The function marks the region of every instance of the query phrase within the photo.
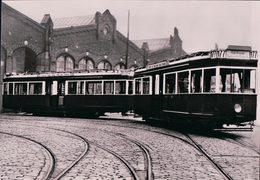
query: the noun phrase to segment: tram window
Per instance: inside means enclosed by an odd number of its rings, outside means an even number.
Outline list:
[[[151,78],[147,77],[142,79],[144,80],[142,81],[143,83],[143,87],[142,85],[143,89],[143,94],[150,94],[150,79]]]
[[[112,81],[104,81],[104,94],[113,94],[114,92],[114,82]]]
[[[9,90],[9,95],[13,95],[13,83],[9,83],[9,87],[8,92]]]
[[[29,94],[32,95],[37,95],[42,94],[42,83],[29,83]]]
[[[135,79],[135,94],[141,94],[141,79]]]
[[[8,94],[8,86],[7,85],[9,84],[5,83],[4,84],[4,89],[3,94],[6,95]]]
[[[165,93],[170,94],[175,94],[176,90],[176,75],[175,73],[173,74],[169,74],[165,75]]]
[[[133,81],[128,81],[128,94],[133,94]]]
[[[196,71],[191,71],[191,92],[194,93],[201,92],[202,87],[201,89],[202,74],[202,70],[194,70]]]
[[[178,93],[188,93],[189,83],[189,72],[179,72],[177,78],[178,76]]]
[[[77,82],[68,82],[68,94],[76,94],[77,86]]]
[[[15,83],[15,93],[13,94],[20,95],[26,95],[27,93],[27,83]]]
[[[216,69],[205,69],[204,72],[204,78],[203,85],[204,89],[203,87],[204,92],[215,92],[216,88],[215,90],[216,86]]]
[[[245,70],[245,72],[248,71],[249,73],[248,75],[250,76],[244,79],[246,79],[245,81],[245,83],[247,79],[249,81],[248,85],[249,83],[249,89],[248,87],[249,92],[255,93],[256,91],[256,70]],[[248,90],[245,88],[243,92],[245,92]],[[245,85],[243,86],[246,87]]]
[[[229,92],[229,93],[233,92],[238,93],[254,93],[255,91],[256,84],[255,83],[255,76],[256,70],[242,69],[235,69],[221,68],[220,71],[220,88],[221,92]]]
[[[78,89],[77,94],[84,94],[84,81],[79,81],[78,84]]]
[[[115,88],[115,94],[125,94],[126,92],[126,81],[116,81]]]
[[[97,94],[102,94],[102,82],[100,81],[92,81],[94,82],[90,81],[92,82],[86,82],[86,94],[92,95]]]

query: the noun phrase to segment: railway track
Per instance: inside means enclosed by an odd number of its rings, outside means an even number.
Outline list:
[[[221,175],[226,179],[231,180],[233,180],[233,178],[216,162],[204,151],[202,147],[187,134],[183,134],[188,138],[186,139],[170,134],[171,133],[165,133],[157,131],[144,129],[142,128],[137,128],[125,126],[115,125],[111,125],[114,126],[132,128],[137,129],[144,130],[157,133],[162,135],[169,136],[173,138],[177,139],[191,146],[201,153],[214,167],[214,168],[218,170]],[[134,140],[133,140],[125,135],[119,133],[118,135],[119,135],[125,138],[130,141],[134,142],[135,143],[139,146],[143,146],[140,148],[148,150],[146,149],[144,144]],[[147,177],[151,177],[149,178],[146,179],[148,180],[153,179],[152,167],[152,163],[151,165],[151,169],[149,170],[147,170]],[[150,153],[144,152],[148,154],[146,156],[150,156],[149,154]],[[108,132],[112,133],[109,131],[108,131]],[[105,131],[107,131],[106,129]]]
[[[85,149],[83,153],[80,156],[64,169],[54,176],[52,175],[49,176],[45,179],[50,179],[57,180],[61,179],[66,176],[66,174],[78,164],[88,153],[89,148],[90,146],[94,146],[105,151],[110,154],[111,154],[124,164],[130,173],[132,177],[132,179],[137,180],[153,180],[152,168],[151,157],[148,148],[142,143],[136,140],[128,138],[122,134],[116,134],[123,138],[133,143],[141,149],[145,155],[145,161],[146,159],[145,165],[146,169],[144,173],[136,170],[133,167],[126,159],[117,153],[111,150],[92,141],[87,140],[86,138],[78,134],[72,132],[59,129],[55,128],[46,127],[40,126],[36,126],[40,128],[45,128],[63,132],[75,136],[79,138],[83,141],[85,145]],[[28,126],[28,124],[23,122],[24,125]],[[56,168],[53,168],[53,172],[54,170]]]
[[[140,173],[137,172],[124,157],[105,147],[96,143],[96,142],[86,140],[84,141],[88,141],[90,147],[91,146],[95,146],[109,153],[114,155],[116,157],[123,163],[124,163],[131,173],[133,179],[139,180],[145,179],[152,180],[153,178],[153,174],[151,156],[149,152],[149,148],[144,144],[140,141],[131,138],[124,134],[118,133],[116,133],[112,131],[106,130],[102,130],[112,134],[114,134],[114,136],[119,136],[135,144],[139,147],[140,147],[145,155],[146,162],[146,166],[144,174],[147,174],[144,176],[140,177]],[[109,123],[105,123],[105,122],[101,124],[106,126],[106,125],[118,127],[137,129],[143,130],[156,133],[174,138],[175,138],[191,146],[201,153],[212,165],[215,169],[217,169],[222,176],[226,179],[230,179],[229,180],[233,179],[222,167],[215,162],[213,158],[212,159],[208,153],[204,150],[200,144],[199,144],[187,134],[183,133],[185,137],[180,137],[176,135],[174,135],[169,132],[162,132],[159,130],[154,130],[150,128],[136,127],[131,127],[130,124],[120,125],[113,124]],[[241,141],[242,142],[232,142],[235,143],[240,144],[241,147],[248,146],[249,149],[251,147],[250,146],[246,144]],[[84,139],[84,137],[80,135],[76,134],[74,134],[68,131],[63,131],[69,133],[70,133],[74,135]],[[76,128],[80,128],[79,126],[75,126]],[[55,129],[61,131],[63,130],[57,129]],[[259,155],[259,151],[255,151],[258,153]],[[100,129],[97,128],[97,130],[100,130]],[[49,128],[51,127],[47,127],[45,128]],[[234,141],[236,140],[231,140]]]
[[[131,142],[138,146],[142,151],[145,156],[145,166],[146,168],[144,173],[135,170],[129,162],[123,157],[117,153],[111,150],[92,141],[87,140],[86,138],[78,134],[77,134],[67,131],[56,129],[54,127],[54,130],[62,131],[76,136],[80,138],[90,146],[95,146],[111,154],[121,161],[127,168],[131,174],[133,179],[136,180],[153,180],[152,165],[152,163],[151,156],[147,147],[141,142],[130,138],[122,134],[116,134]],[[80,157],[66,169],[62,172],[61,172],[59,176],[54,179],[57,180],[64,176],[67,172],[75,166],[87,153],[87,151],[85,154]]]
[[[85,148],[82,154],[75,160],[66,168],[59,173],[56,177],[52,177],[52,179],[57,180],[61,179],[64,175],[68,172],[87,154],[89,149],[89,143],[86,139],[82,137],[77,134],[66,131],[58,130],[72,135],[73,135],[79,138],[84,142],[84,146]]]
[[[19,138],[21,138],[25,140],[29,141],[33,143],[37,146],[44,149],[49,158],[50,162],[50,167],[49,165],[47,172],[43,175],[45,176],[41,177],[42,180],[46,180],[51,179],[51,177],[54,171],[55,167],[55,156],[49,148],[41,143],[37,141],[30,138],[19,135],[14,134],[5,132],[0,132],[2,134],[3,134],[16,137]],[[38,179],[38,177],[34,178],[37,179]]]
[[[99,145],[94,142],[88,141],[88,143],[104,150],[112,154],[118,158],[122,162],[126,165],[135,180],[143,180],[141,179],[153,180],[152,164],[151,157],[149,153],[148,148],[141,142],[128,137],[125,135],[119,133],[115,133],[111,131],[105,130],[101,130],[108,133],[114,134],[114,136],[118,136],[122,137],[131,142],[137,145],[142,150],[145,155],[146,163],[145,162],[147,169],[146,167],[145,173],[146,175],[140,178],[140,174],[138,177],[138,173],[135,170],[123,157],[116,153],[106,148]],[[156,133],[159,134],[180,140],[180,141],[191,146],[201,153],[214,167],[216,169],[222,174],[222,176],[229,180],[233,180],[232,179],[214,160],[202,149],[200,145],[195,142],[189,135],[183,133],[184,136],[187,137],[186,139],[169,133],[152,130],[146,130],[148,129],[127,126],[117,125],[113,125],[109,124],[107,125],[114,126],[128,128],[138,129]],[[52,128],[55,130],[64,131],[58,129]],[[61,177],[66,174],[67,170]],[[72,132],[65,131],[64,132],[70,133]],[[77,136],[79,136],[79,135],[72,133],[73,134]],[[85,138],[81,136],[80,136],[80,138]],[[87,141],[86,138],[85,141]]]
[[[200,145],[187,134],[183,133],[187,138],[187,139],[182,138],[175,135],[173,135],[169,133],[161,132],[152,130],[148,130],[143,128],[129,127],[130,126],[113,125],[109,124],[110,126],[114,126],[128,128],[132,128],[137,129],[144,130],[157,133],[162,135],[169,136],[173,138],[175,138],[193,147],[203,155],[212,165],[215,169],[219,171],[219,172],[223,177],[224,178],[228,180],[233,180],[233,178],[229,175],[230,174],[223,169],[225,168],[223,168],[216,162],[214,160],[202,147],[201,145]],[[240,142],[235,142],[238,143],[241,145],[245,145]],[[258,154],[260,153],[258,152],[257,152]]]
[[[210,163],[211,161],[211,163],[215,168],[216,169],[220,172],[223,176],[224,177],[229,180],[233,180],[233,179],[220,165],[216,162],[215,162],[213,158],[211,158],[209,154],[203,149],[201,145],[200,145],[193,139],[187,134],[185,134],[187,137],[194,145],[199,151],[202,155],[203,153],[203,156],[207,158]]]

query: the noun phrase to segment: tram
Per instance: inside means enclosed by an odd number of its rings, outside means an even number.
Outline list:
[[[256,108],[257,96],[256,91],[257,73],[257,52],[251,50],[251,47],[243,46],[230,46],[226,49],[222,50],[215,50],[195,53],[176,59],[168,60],[149,65],[145,68],[139,69],[135,71],[134,84],[134,89],[135,93],[134,100],[134,112],[143,116],[146,121],[157,120],[165,120],[173,123],[188,123],[201,124],[211,126],[221,126],[224,124],[240,124],[244,122],[254,121],[256,118]]]
[[[4,77],[3,104],[4,108],[29,113],[45,115],[58,115],[81,116],[98,116],[106,112],[126,112],[130,109],[133,109],[132,105],[133,93],[133,82],[132,80],[133,72],[114,71],[102,72],[98,71],[94,72],[58,73],[24,74],[14,74]]]
[[[76,72],[56,73],[50,72],[35,74],[6,74],[4,79],[3,94],[3,106],[5,110],[9,109],[17,111],[21,111],[36,114],[59,115],[83,116],[90,115],[98,116],[107,112],[120,112],[125,113],[131,110],[143,117],[147,122],[157,120],[184,124],[191,123],[217,127],[226,124],[240,124],[246,122],[254,121],[256,118],[257,88],[256,90],[257,74],[257,52],[251,50],[251,47],[245,46],[228,46],[228,49],[197,52],[175,59],[167,60],[148,65],[144,68],[140,68],[135,70],[107,71]]]

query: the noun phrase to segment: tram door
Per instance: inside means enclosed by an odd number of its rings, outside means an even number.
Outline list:
[[[58,90],[57,88],[58,102],[58,106],[64,106],[64,102],[65,90],[65,81],[63,80],[59,80],[58,83],[58,88],[57,86]]]
[[[161,75],[157,74],[154,77],[154,93],[152,101],[153,106],[151,107],[151,111],[153,115],[153,116],[157,116],[160,114],[157,112],[160,112],[162,108],[162,84],[163,80]]]
[[[64,102],[65,88],[65,81],[52,81],[51,84],[51,106],[64,106]]]

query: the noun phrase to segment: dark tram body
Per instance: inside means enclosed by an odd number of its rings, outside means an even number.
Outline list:
[[[133,89],[132,73],[112,72],[93,72],[91,73],[61,73],[31,74],[22,74],[7,76],[4,80],[4,95],[3,100],[5,109],[9,109],[37,114],[60,115],[64,114],[77,116],[100,115],[106,112],[122,112],[124,113],[132,109]]]
[[[141,115],[146,121],[155,120],[161,120],[183,124],[190,123],[202,124],[212,126],[221,126],[224,124],[238,124],[256,120],[256,110],[257,94],[256,90],[257,74],[257,51],[251,51],[251,47],[230,46],[224,50],[216,50],[191,54],[177,59],[162,61],[134,71],[129,70],[121,71],[100,72],[56,73],[26,74],[12,74],[4,77],[3,98],[3,105],[5,109],[10,109],[18,111],[30,112],[34,114],[65,114],[77,116],[86,115],[100,115],[106,112],[126,112],[132,110],[137,114]]]
[[[143,69],[139,69],[135,73],[134,83],[135,87],[134,108],[135,113],[142,115],[147,121],[152,120],[166,120],[170,122],[181,123],[192,123],[216,126],[221,126],[224,124],[239,124],[245,122],[254,121],[256,118],[256,103],[257,99],[256,90],[256,84],[257,56],[256,52],[247,49],[236,49],[231,47],[225,50],[220,50],[205,52],[198,52],[176,60],[162,62],[150,65]]]

